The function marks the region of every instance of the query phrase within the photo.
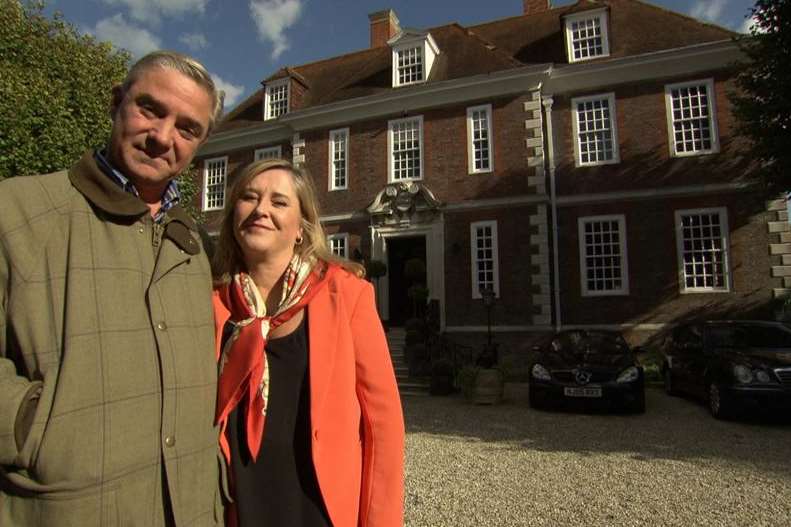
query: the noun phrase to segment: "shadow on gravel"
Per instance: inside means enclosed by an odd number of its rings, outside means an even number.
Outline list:
[[[538,411],[529,408],[526,401],[514,401],[495,406],[471,405],[459,396],[447,397],[405,397],[403,401],[407,433],[453,436],[453,440],[499,443],[495,448],[520,449],[547,452],[575,452],[581,455],[623,453],[636,460],[722,460],[752,464],[767,471],[791,476],[791,423],[759,419],[749,419],[737,421],[718,421],[711,417],[704,406],[695,401],[668,396],[658,389],[646,389],[647,409],[644,415]]]

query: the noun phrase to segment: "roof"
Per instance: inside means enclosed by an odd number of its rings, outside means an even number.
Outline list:
[[[576,4],[554,8],[544,12],[513,17],[473,26],[468,29],[489,40],[517,60],[525,64],[554,62],[566,63],[563,23],[564,16],[589,10],[609,8],[609,28],[610,58],[618,58],[731,39],[737,34],[726,29],[638,0],[580,0]]]
[[[563,24],[563,16],[606,7],[609,11],[610,59],[730,39],[737,34],[723,28],[638,0],[580,0],[572,5],[555,8],[536,14],[516,16],[465,28],[455,22],[427,30],[438,45],[439,53],[427,82],[444,81],[507,70],[533,64],[566,63]],[[391,47],[383,46],[363,50],[277,71],[265,80],[271,80],[292,77],[305,88],[297,103],[299,108],[306,108],[398,90],[420,89],[420,86],[392,88]],[[229,113],[217,127],[220,132],[261,124],[263,120],[264,89],[260,89]]]

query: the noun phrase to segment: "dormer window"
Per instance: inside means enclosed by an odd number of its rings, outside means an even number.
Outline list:
[[[265,120],[276,118],[288,112],[289,108],[289,78],[266,83],[265,98]]]
[[[608,17],[606,8],[565,16],[565,28],[568,58],[570,63],[579,62],[596,58],[609,56]]]
[[[423,71],[422,46],[418,46],[397,51],[398,85],[405,85],[423,81]]]
[[[407,30],[400,33],[388,42],[392,48],[392,87],[406,86],[425,82],[429,76],[435,59],[439,52],[436,43],[429,33]]]

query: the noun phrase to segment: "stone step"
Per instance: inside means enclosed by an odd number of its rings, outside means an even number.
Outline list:
[[[401,397],[426,397],[430,395],[428,390],[423,391],[409,390],[400,390],[399,392]]]
[[[429,389],[429,382],[427,381],[417,380],[413,378],[411,379],[405,380],[398,383],[399,389]]]

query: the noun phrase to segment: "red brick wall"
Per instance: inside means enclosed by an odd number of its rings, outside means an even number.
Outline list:
[[[536,206],[523,206],[465,212],[445,213],[445,273],[446,323],[451,326],[466,325],[486,325],[486,311],[481,300],[472,298],[471,260],[470,251],[470,223],[478,221],[497,220],[500,296],[493,307],[492,325],[531,325],[534,312],[532,304],[532,294],[537,293],[530,280],[536,270],[530,263],[531,254],[530,235],[538,233],[536,228],[529,225],[528,217],[536,213]]]
[[[350,259],[355,259],[355,250],[358,250],[365,260],[369,260],[371,255],[369,224],[368,220],[355,220],[353,221],[328,223],[323,226],[327,235],[339,233],[347,233],[349,236],[349,243],[348,254]]]
[[[711,75],[696,75],[692,77],[670,79],[664,82],[638,84],[574,94],[568,97],[556,97],[553,107],[558,193],[562,195],[702,184],[731,182],[751,178],[750,173],[755,167],[744,153],[745,141],[734,134],[734,120],[727,94],[735,86],[725,73],[712,76],[715,80],[715,103],[721,153],[681,158],[675,158],[670,155],[664,88],[666,84],[711,78]],[[572,97],[602,94],[614,91],[621,163],[594,167],[575,167],[571,104]]]
[[[733,193],[702,197],[672,198],[559,208],[560,249],[559,268],[563,324],[612,324],[628,322],[651,323],[678,322],[680,318],[691,316],[716,317],[772,316],[767,305],[771,298],[774,279],[770,277],[767,251],[768,237],[763,201],[756,195],[745,193]],[[727,207],[730,232],[730,248],[731,293],[680,293],[674,211],[708,207]],[[629,277],[629,294],[625,296],[582,297],[581,292],[578,229],[578,217],[605,214],[625,214]]]
[[[482,101],[465,105],[423,112],[424,140],[424,182],[441,202],[450,203],[473,199],[503,197],[529,193],[525,178],[532,173],[526,166],[525,132],[523,104],[527,97],[492,101]],[[328,147],[329,129],[313,131],[303,134],[306,142],[306,167],[317,182],[323,214],[334,214],[361,210],[368,206],[376,195],[388,182],[388,118],[350,125],[349,162],[349,190],[328,192]],[[466,107],[491,103],[493,108],[494,173],[468,175]]]

